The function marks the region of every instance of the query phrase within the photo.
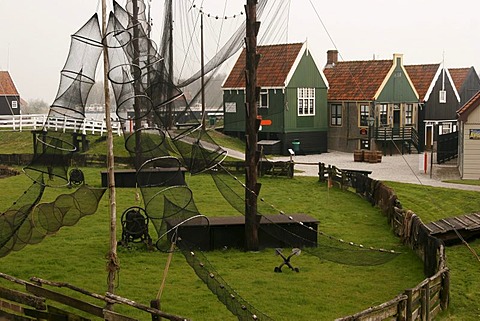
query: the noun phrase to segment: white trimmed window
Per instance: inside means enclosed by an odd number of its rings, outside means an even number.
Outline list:
[[[237,110],[236,106],[237,108],[236,102],[225,102],[225,113],[236,113],[236,108]]]
[[[259,100],[258,103],[258,108],[268,108],[269,106],[269,100],[268,93],[268,89],[261,89],[260,94]]]
[[[18,107],[18,102],[16,101],[12,101],[12,104],[11,105],[12,109],[17,109]]]
[[[297,90],[298,102],[297,100],[298,112],[298,116],[311,116],[315,115],[315,88],[298,88]]]
[[[412,118],[413,120],[413,104],[407,104],[405,107],[405,125],[412,125],[413,123]]]
[[[368,105],[360,105],[360,118],[359,116],[360,122],[360,127],[364,127],[368,126],[368,119],[370,115],[370,106]]]
[[[388,105],[386,104],[381,104],[379,109],[379,113],[380,125],[384,126],[387,125],[388,125]]]
[[[330,120],[331,118],[331,123],[330,121],[331,126],[342,126],[342,105],[340,104],[332,104],[330,107],[331,115]]]

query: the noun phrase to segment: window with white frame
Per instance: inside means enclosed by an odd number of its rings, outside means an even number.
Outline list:
[[[379,108],[379,114],[380,126],[384,126],[388,125],[388,104],[381,104]]]
[[[330,122],[331,126],[342,126],[342,105],[340,104],[332,104],[330,107],[330,112],[331,118],[330,116],[331,121]]]
[[[360,117],[359,115],[360,122],[360,126],[368,126],[368,119],[370,115],[370,113],[369,109],[370,109],[369,105],[360,105]]]
[[[17,109],[18,107],[18,102],[16,101],[12,101],[12,104],[11,105],[12,109]]]
[[[269,106],[269,100],[268,93],[268,89],[261,89],[260,94],[259,100],[258,103],[258,108],[268,108]]]
[[[448,102],[446,101],[447,99],[447,95],[445,90],[440,90],[439,93],[439,103],[443,103],[441,104]]]
[[[297,104],[298,108],[298,115],[301,116],[310,116],[315,115],[315,88],[298,88],[297,91],[298,100]]]
[[[236,102],[225,102],[225,113],[236,113],[237,107]]]
[[[413,124],[413,104],[406,104],[405,109],[405,125],[410,126]]]

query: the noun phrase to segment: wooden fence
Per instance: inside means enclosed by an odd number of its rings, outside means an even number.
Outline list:
[[[16,290],[0,286],[0,320],[30,321],[33,320],[82,320],[99,319],[114,321],[133,321],[137,319],[124,314],[117,313],[112,310],[113,305],[125,305],[149,315],[151,320],[158,320],[163,319],[177,321],[183,321],[188,320],[183,317],[163,312],[157,308],[143,305],[108,292],[104,295],[93,293],[67,283],[53,282],[34,277],[27,281],[4,274],[0,272],[0,278],[4,279],[24,288],[24,290]],[[46,288],[45,285],[54,288],[61,288],[69,290],[58,291],[54,289]],[[77,299],[79,293],[85,296],[85,300]],[[155,306],[156,302],[152,302],[152,306]],[[80,315],[81,313],[87,316],[85,317]]]
[[[69,131],[80,132],[83,134],[89,133],[102,135],[106,134],[106,125],[105,121],[100,121],[86,118],[82,120],[64,117],[50,117],[46,114],[32,114],[30,115],[0,115],[0,130],[12,130],[16,131],[45,129],[59,131]],[[112,121],[112,131],[118,135],[122,135],[122,128],[120,122],[116,121]]]
[[[378,206],[386,216],[395,234],[421,258],[424,264],[424,272],[427,277],[414,288],[408,289],[391,300],[377,306],[371,307],[355,314],[337,319],[336,321],[354,321],[367,320],[372,321],[395,320],[403,321],[426,320],[432,320],[440,312],[448,307],[449,301],[449,270],[446,265],[445,248],[442,241],[430,235],[422,220],[412,211],[403,209],[399,200],[393,190],[379,181],[372,179],[360,172],[348,172],[319,162],[319,178],[321,182],[329,181],[343,189],[353,188],[356,192],[374,205]]]

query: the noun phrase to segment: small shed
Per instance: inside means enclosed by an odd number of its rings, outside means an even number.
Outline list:
[[[480,108],[476,108],[480,106],[480,91],[479,91],[457,111],[459,126],[459,171],[462,179],[480,179]]]
[[[8,71],[0,71],[0,115],[20,115],[20,96]]]

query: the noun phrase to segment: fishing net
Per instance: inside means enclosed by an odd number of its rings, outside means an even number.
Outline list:
[[[0,215],[0,256],[5,256],[12,251],[17,251],[23,248],[28,244],[37,244],[47,236],[58,231],[61,227],[75,225],[83,216],[94,214],[105,189],[99,188],[92,188],[85,184],[83,173],[77,169],[68,171],[73,162],[73,155],[79,151],[77,138],[82,133],[85,117],[85,104],[89,93],[94,83],[95,72],[102,49],[102,39],[97,15],[93,15],[84,26],[72,35],[70,50],[64,67],[61,72],[60,85],[55,99],[51,107],[43,128],[34,132],[34,140],[32,161],[23,168],[24,173],[33,180],[33,184],[9,209]],[[41,200],[46,187],[64,187],[75,188],[73,192],[60,193],[53,202],[42,203]]]
[[[45,126],[36,135],[33,160],[23,171],[35,181],[33,187],[11,208],[0,217],[0,255],[41,241],[45,236],[56,232],[63,226],[74,225],[82,216],[94,214],[105,189],[89,188],[76,171],[74,179],[68,169],[74,161],[73,155],[79,150],[76,138],[83,130],[87,97],[93,85],[98,61],[104,47],[109,63],[108,78],[115,101],[112,111],[117,116],[123,131],[124,142],[136,173],[136,184],[141,192],[146,214],[157,234],[156,247],[164,252],[170,248],[170,242],[175,242],[199,277],[229,310],[241,320],[267,320],[271,319],[239,296],[218,274],[202,253],[193,250],[197,246],[176,238],[176,229],[187,224],[207,226],[201,233],[208,233],[208,217],[201,214],[196,206],[192,191],[184,182],[184,172],[211,174],[220,193],[240,214],[245,215],[245,197],[254,192],[221,165],[228,153],[217,144],[205,125],[205,113],[198,113],[198,103],[202,86],[197,85],[200,80],[208,87],[223,64],[244,46],[245,21],[238,25],[230,37],[218,46],[202,70],[198,64],[189,75],[174,75],[172,39],[178,37],[177,31],[192,34],[196,29],[201,12],[193,19],[182,20],[174,15],[171,0],[165,1],[165,16],[160,47],[150,37],[151,25],[142,0],[129,0],[124,8],[114,1],[113,10],[109,15],[106,33],[103,39],[96,14],[72,36],[69,54],[61,75],[59,90],[50,110]],[[266,233],[292,247],[308,244],[305,251],[324,259],[345,264],[362,265],[373,265],[385,263],[399,253],[378,249],[366,248],[361,245],[336,239],[312,229],[302,222],[294,222],[298,228],[293,232],[270,221]],[[272,41],[285,27],[281,19],[267,19],[284,15],[289,2],[260,0],[257,7],[258,17],[266,20],[259,39],[265,42]],[[51,186],[79,186],[73,193],[59,195],[53,202],[39,203],[44,188]],[[261,201],[258,210],[259,215],[284,213]],[[178,10],[182,16],[197,10],[187,1],[180,1]],[[191,37],[184,53],[174,55],[196,58],[191,45],[198,37]],[[317,243],[303,239],[304,229],[316,235]],[[186,29],[172,27],[174,20],[185,22]],[[59,124],[71,123],[70,130],[59,130]],[[158,180],[157,172],[167,173]],[[194,60],[179,63],[186,66]]]

